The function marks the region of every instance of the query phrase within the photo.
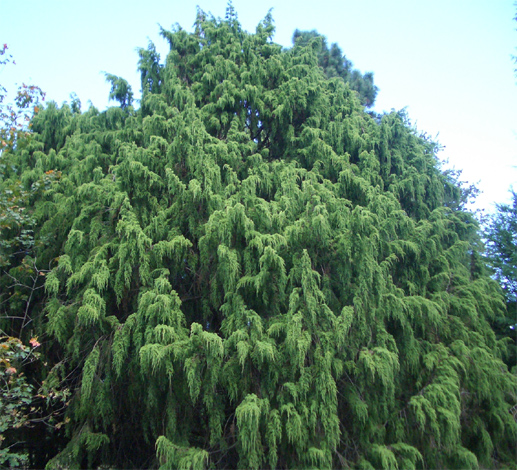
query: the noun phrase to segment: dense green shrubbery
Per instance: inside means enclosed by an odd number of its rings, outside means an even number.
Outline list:
[[[371,76],[363,88],[317,65],[331,53],[317,34],[307,33],[287,51],[272,42],[273,26],[269,15],[252,35],[242,30],[231,7],[225,20],[209,18],[199,10],[194,33],[161,30],[171,49],[164,65],[152,45],[139,51],[143,96],[139,110],[131,107],[131,88],[119,77],[110,76],[112,95],[122,106],[101,112],[51,103],[33,118],[33,139],[1,157],[9,160],[1,184],[19,180],[26,191],[47,177],[46,190],[29,194],[34,222],[30,257],[43,275],[30,302],[5,301],[6,296],[26,295],[21,287],[11,286],[8,273],[2,276],[2,314],[13,316],[28,305],[34,332],[40,335],[48,367],[60,364],[55,389],[74,391],[66,412],[65,444],[47,466],[53,468],[99,467],[228,468],[473,468],[514,464],[517,425],[509,411],[516,402],[515,381],[503,361],[508,343],[497,340],[489,321],[504,314],[504,303],[497,284],[484,274],[477,249],[477,224],[462,207],[463,192],[456,182],[439,169],[434,143],[416,133],[401,112],[378,116],[365,111],[362,88],[374,97]],[[24,255],[12,257],[10,276],[23,276],[16,271]],[[3,330],[14,324],[4,320]]]

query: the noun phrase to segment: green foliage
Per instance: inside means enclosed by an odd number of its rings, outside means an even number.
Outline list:
[[[363,75],[357,70],[352,68],[354,64],[346,58],[338,44],[334,43],[329,48],[326,37],[320,34],[316,30],[308,31],[295,30],[293,37],[293,43],[302,46],[307,46],[309,45],[315,49],[318,57],[318,64],[323,70],[327,78],[340,77],[349,84],[351,88],[357,92],[363,105],[370,107],[374,104],[378,89],[373,83],[373,74],[369,72]]]
[[[512,200],[510,204],[497,204],[497,212],[489,218],[484,233],[486,241],[486,257],[488,266],[493,270],[495,278],[503,290],[506,302],[506,314],[497,316],[494,320],[494,329],[500,336],[511,338],[511,351],[506,362],[511,366],[517,365],[517,251],[517,195],[516,191],[511,191]]]
[[[121,78],[109,73],[105,73],[106,81],[111,84],[111,88],[109,96],[109,99],[119,101],[121,108],[125,108],[132,105],[133,97],[132,88],[125,79]]]
[[[57,413],[46,414],[49,410],[49,403],[66,402],[69,397],[68,391],[58,389],[52,379],[52,374],[49,375],[49,382],[38,388],[31,377],[30,370],[36,365],[41,365],[41,353],[36,350],[41,346],[36,337],[30,339],[29,345],[25,345],[18,338],[10,337],[1,337],[0,342],[0,465],[4,468],[27,467],[32,461],[31,456],[23,442],[23,437],[40,422],[44,422],[47,426],[58,429],[66,423],[56,421]]]
[[[379,116],[365,112],[365,96],[353,81],[354,73],[337,46],[328,48],[317,33],[304,34],[287,50],[272,42],[273,24],[269,13],[252,35],[242,30],[231,4],[223,21],[198,10],[194,32],[160,30],[171,49],[164,64],[152,45],[139,51],[143,96],[140,110],[128,106],[82,112],[50,104],[33,119],[34,138],[30,147],[12,153],[25,189],[50,171],[61,176],[30,200],[34,218],[34,258],[48,268],[31,305],[11,301],[13,311],[27,308],[37,331],[49,336],[46,360],[61,367],[66,387],[74,391],[67,410],[67,440],[47,468],[101,467],[134,468],[468,468],[513,465],[517,425],[509,411],[516,403],[516,380],[502,361],[507,345],[496,337],[489,323],[505,310],[500,292],[479,266],[477,226],[474,217],[463,209],[465,194],[454,177],[439,170],[436,144],[416,132],[402,112]]]
[[[14,164],[12,155],[14,151],[20,151],[30,145],[32,124],[30,120],[40,109],[40,100],[44,100],[45,95],[39,87],[23,84],[19,87],[13,103],[6,102],[7,90],[0,84],[0,269],[10,265],[12,257],[17,253],[30,250],[34,242],[32,235],[32,226],[34,222],[28,206],[31,198],[38,190],[43,181],[34,182],[29,189],[22,182]],[[7,56],[8,47],[5,43],[0,53],[0,66],[13,62],[12,56]]]
[[[30,436],[44,443],[47,429],[56,435],[67,419],[62,418],[70,393],[59,377],[60,364],[39,361],[41,353],[34,350],[41,345],[33,335],[35,319],[41,323],[41,293],[45,276],[50,271],[38,263],[37,250],[45,242],[34,238],[34,229],[36,222],[33,203],[44,196],[50,188],[60,177],[60,172],[52,170],[35,172],[19,164],[19,156],[42,148],[33,139],[33,120],[41,110],[41,103],[45,95],[38,86],[21,84],[12,103],[7,100],[7,90],[0,85],[0,332],[2,336],[0,344],[0,465],[12,467],[41,465],[43,458],[35,457],[37,446],[29,445]],[[0,65],[14,63],[11,56],[6,56],[7,47],[5,43],[0,53]],[[48,380],[42,381],[46,374]]]
[[[511,204],[497,204],[497,211],[490,219],[485,235],[487,240],[486,247],[489,264],[493,267],[497,281],[499,282],[504,291],[507,302],[513,304],[517,303],[517,192],[511,191],[512,199]]]
[[[16,440],[12,437],[13,431],[27,425],[30,419],[30,408],[34,399],[34,388],[28,381],[23,372],[23,367],[34,359],[32,349],[22,344],[20,340],[10,337],[0,338],[0,465],[9,465],[9,467],[16,467],[27,462],[28,456],[24,453],[16,452]]]

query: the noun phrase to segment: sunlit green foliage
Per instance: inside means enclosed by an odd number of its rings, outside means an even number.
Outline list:
[[[48,468],[98,467],[137,468],[475,468],[514,464],[517,425],[511,414],[517,382],[501,359],[507,346],[497,340],[489,321],[505,308],[496,284],[476,266],[477,224],[462,207],[462,189],[439,169],[434,143],[416,133],[402,112],[379,116],[366,113],[360,95],[346,79],[320,68],[321,37],[298,41],[287,51],[271,41],[274,30],[269,14],[252,35],[243,31],[231,6],[222,21],[198,11],[194,32],[161,30],[171,49],[162,65],[153,45],[139,51],[143,96],[138,111],[125,102],[100,114],[94,107],[83,113],[50,104],[33,119],[34,140],[16,155],[25,188],[51,170],[61,176],[33,201],[37,260],[49,267],[44,290],[31,312],[37,326],[49,336],[48,360],[63,363],[69,372],[67,386],[76,391],[68,408],[68,444],[48,463]]]

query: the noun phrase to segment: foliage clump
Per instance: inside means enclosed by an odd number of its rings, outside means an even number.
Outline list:
[[[498,335],[512,339],[512,352],[507,359],[507,363],[517,371],[517,192],[511,190],[511,200],[509,204],[500,204],[496,206],[497,211],[487,219],[484,234],[486,241],[486,258],[488,266],[493,270],[494,277],[499,283],[503,291],[507,307],[505,315],[496,317],[493,326]]]
[[[33,118],[34,139],[8,156],[26,189],[50,171],[60,175],[33,199],[34,237],[33,260],[45,268],[44,285],[30,304],[30,316],[43,339],[47,361],[63,365],[66,387],[75,392],[68,406],[65,443],[47,468],[115,466],[121,468],[475,468],[514,464],[517,425],[509,410],[516,404],[515,379],[502,360],[508,344],[497,339],[489,323],[506,308],[496,283],[484,274],[477,250],[477,224],[462,207],[463,190],[439,168],[435,144],[415,131],[402,112],[379,116],[365,111],[365,97],[343,76],[320,67],[325,51],[321,38],[310,33],[286,50],[272,42],[274,28],[269,14],[252,34],[243,31],[231,6],[224,21],[198,11],[194,32],[161,30],[171,49],[163,65],[153,46],[139,51],[143,95],[139,110],[132,106],[126,81],[107,74],[119,105],[102,112],[50,104]],[[7,169],[4,178],[16,178],[15,170]]]

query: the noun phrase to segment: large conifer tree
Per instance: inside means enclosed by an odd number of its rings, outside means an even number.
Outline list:
[[[161,30],[171,49],[163,64],[153,45],[139,51],[143,95],[140,108],[133,108],[127,81],[108,74],[114,98],[122,105],[102,111],[50,104],[33,119],[34,139],[12,153],[4,178],[20,179],[27,189],[47,172],[59,175],[31,200],[35,221],[32,259],[41,271],[41,286],[29,303],[2,303],[2,315],[29,306],[33,331],[39,333],[49,366],[47,381],[74,393],[66,411],[66,441],[47,468],[110,467],[125,468],[459,468],[496,467],[514,464],[517,425],[509,410],[516,404],[515,381],[503,361],[508,343],[497,340],[489,322],[506,308],[495,282],[483,274],[477,251],[477,224],[462,207],[462,189],[439,169],[435,144],[417,133],[401,112],[378,116],[365,112],[365,100],[344,77],[321,68],[322,38],[315,33],[286,51],[272,41],[274,29],[269,14],[252,35],[243,31],[231,6],[224,21],[198,13],[194,32]],[[5,297],[16,292],[6,273],[1,279]],[[15,320],[3,320],[3,329],[16,328]]]

